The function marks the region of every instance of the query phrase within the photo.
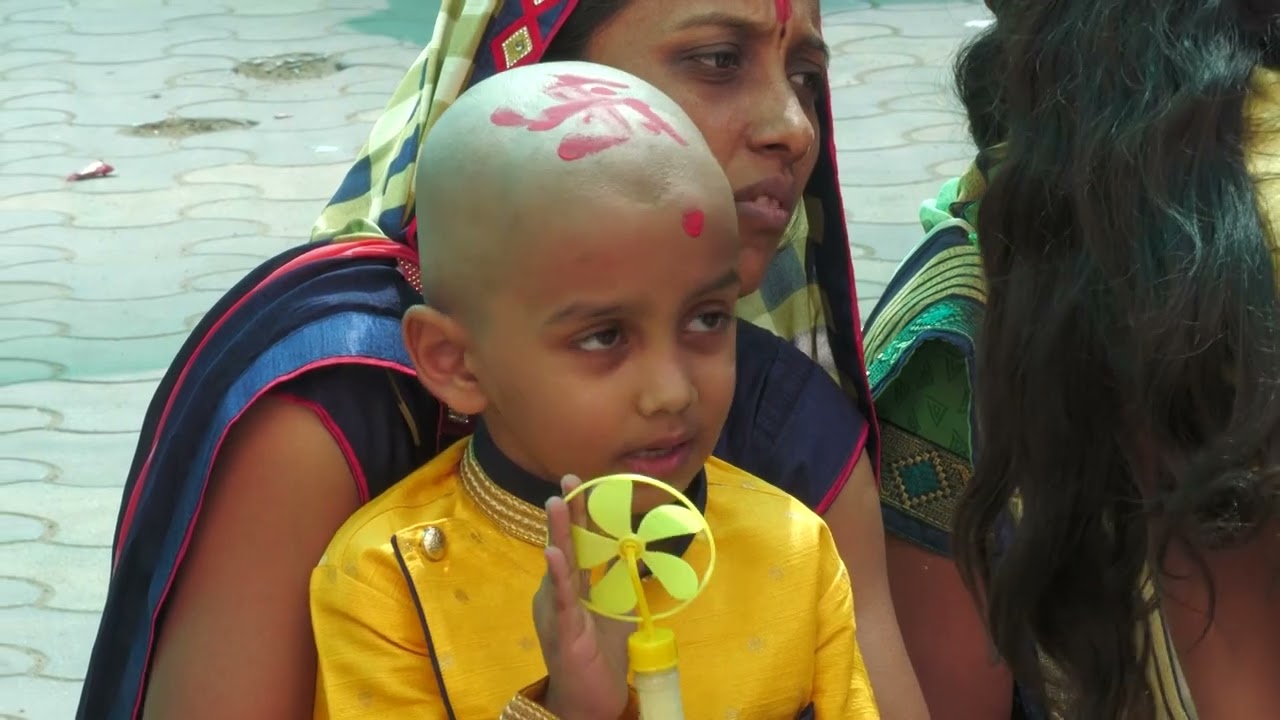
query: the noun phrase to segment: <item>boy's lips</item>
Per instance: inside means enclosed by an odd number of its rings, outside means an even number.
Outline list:
[[[692,435],[661,442],[628,453],[622,457],[622,466],[629,472],[657,479],[668,478],[687,464],[693,449]]]

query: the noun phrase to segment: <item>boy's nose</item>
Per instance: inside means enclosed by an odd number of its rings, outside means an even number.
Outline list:
[[[687,410],[697,399],[697,389],[683,363],[675,356],[650,363],[644,369],[638,405],[640,413],[646,417],[664,414],[680,414]]]

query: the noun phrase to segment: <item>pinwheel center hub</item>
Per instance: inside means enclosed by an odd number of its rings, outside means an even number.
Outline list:
[[[621,555],[637,558],[645,552],[646,545],[644,540],[635,534],[631,534],[624,537],[619,540],[619,551]]]

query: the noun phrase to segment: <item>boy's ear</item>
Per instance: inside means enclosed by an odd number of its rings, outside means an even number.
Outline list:
[[[479,415],[487,404],[487,400],[477,380],[468,367],[467,359],[470,337],[464,327],[454,319],[431,307],[420,305],[409,309],[403,318],[402,329],[405,346],[414,364],[420,381],[433,396],[454,411],[467,415]]]

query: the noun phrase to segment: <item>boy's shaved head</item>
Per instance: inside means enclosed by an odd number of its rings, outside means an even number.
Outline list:
[[[477,317],[479,306],[530,256],[562,237],[592,226],[607,243],[610,224],[607,208],[623,203],[665,209],[680,218],[674,229],[693,238],[701,234],[708,203],[732,210],[732,193],[720,167],[691,120],[671,99],[644,81],[615,69],[584,62],[534,64],[497,74],[469,89],[444,113],[426,136],[419,159],[416,191],[423,292],[428,304],[465,322]]]
[[[549,480],[571,472],[587,478],[622,471],[652,475],[683,490],[713,450],[733,397],[735,367],[734,308],[740,291],[738,214],[729,182],[696,127],[674,102],[644,81],[610,68],[582,63],[551,63],[509,70],[474,86],[443,114],[422,144],[416,190],[424,305],[409,309],[404,320],[405,343],[425,387],[442,403],[462,414],[480,415],[495,444],[517,466]]]

